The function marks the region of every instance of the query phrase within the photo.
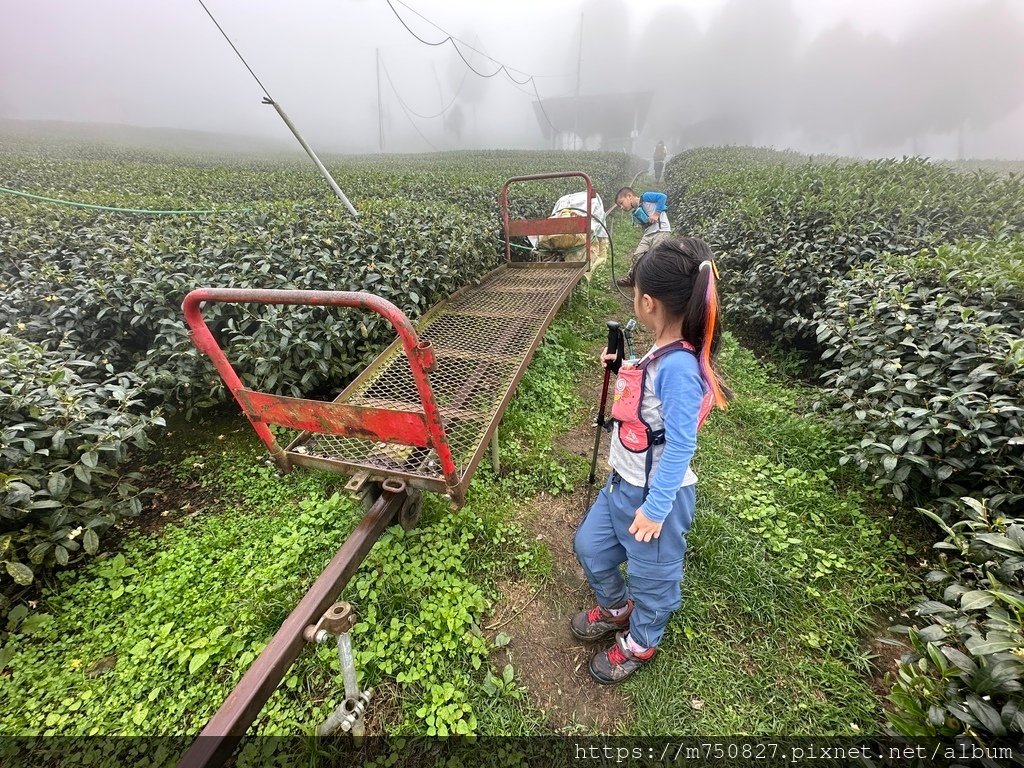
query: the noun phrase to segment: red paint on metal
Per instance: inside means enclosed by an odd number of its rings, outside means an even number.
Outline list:
[[[433,371],[436,367],[436,357],[430,341],[420,341],[417,347],[423,369],[429,373]]]
[[[505,236],[505,254],[506,262],[511,262],[511,237],[516,236],[555,234],[570,234],[582,232],[584,230],[556,231],[536,231],[529,228],[529,224],[547,220],[510,219],[508,196],[510,184],[525,181],[578,177],[585,180],[587,194],[586,217],[563,217],[567,219],[580,219],[586,221],[586,259],[589,263],[591,248],[592,226],[592,203],[594,195],[593,185],[589,176],[582,172],[560,172],[512,177],[505,181],[500,191],[499,200]]]
[[[446,482],[452,490],[458,486],[458,471],[452,456],[441,415],[430,384],[428,371],[433,369],[436,360],[429,342],[420,342],[412,325],[403,312],[389,301],[366,292],[348,292],[260,289],[224,289],[195,289],[187,295],[182,306],[196,347],[208,355],[238,404],[246,413],[256,432],[283,469],[288,467],[288,455],[279,447],[266,424],[255,419],[249,412],[243,399],[245,388],[211,333],[202,315],[201,306],[202,302],[250,303],[336,307],[347,307],[376,312],[389,321],[400,337],[424,410],[426,429],[430,444],[436,450]]]
[[[313,432],[354,436],[386,442],[425,447],[430,444],[423,414],[412,412],[294,398],[242,389],[240,399],[247,416],[254,421]]]
[[[419,342],[415,350],[416,364],[413,364],[413,353],[407,346],[406,350],[409,355],[411,368],[425,413],[427,430],[438,456],[449,492],[455,494],[459,486],[459,474],[444,429],[443,422],[438,405],[430,385],[427,371],[435,368],[436,360],[430,341]]]
[[[588,217],[581,216],[572,216],[554,217],[542,219],[524,219],[510,220],[507,227],[507,233],[511,236],[570,234],[581,234],[586,232],[588,228]]]

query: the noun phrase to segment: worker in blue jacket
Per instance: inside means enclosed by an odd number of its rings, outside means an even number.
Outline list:
[[[643,228],[644,232],[633,254],[630,267],[626,275],[617,281],[620,286],[633,286],[634,268],[639,259],[656,245],[671,236],[671,227],[667,212],[667,196],[659,192],[645,192],[639,196],[631,187],[624,187],[616,194],[616,205],[621,209],[631,214],[632,221]]]

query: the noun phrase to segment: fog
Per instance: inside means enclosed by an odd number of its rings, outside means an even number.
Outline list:
[[[337,152],[418,152],[438,149],[578,147],[627,149],[649,157],[655,142],[663,139],[671,152],[707,144],[748,144],[862,156],[998,157],[1024,160],[1024,4],[1016,0],[655,0],[644,3],[606,0],[488,2],[478,0],[373,0],[205,0],[207,6],[265,86],[316,149]],[[105,123],[200,130],[295,144],[273,108],[261,104],[262,91],[197,0],[142,2],[123,0],[0,0],[0,118]],[[540,111],[535,93],[550,102]]]

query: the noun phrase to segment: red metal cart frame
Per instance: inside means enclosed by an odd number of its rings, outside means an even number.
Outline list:
[[[188,294],[183,304],[184,314],[198,349],[208,355],[233,396],[282,471],[291,471],[292,463],[288,455],[278,444],[267,425],[274,425],[311,432],[357,437],[436,450],[447,482],[452,487],[458,485],[458,476],[429,377],[436,364],[431,342],[419,340],[415,330],[405,314],[391,302],[370,293],[263,289],[197,289]],[[289,397],[259,392],[245,387],[210,331],[202,315],[202,302],[250,303],[354,308],[375,312],[385,318],[395,328],[409,364],[423,410],[419,413]]]
[[[311,437],[327,435],[434,452],[441,469],[437,477],[407,470],[373,467],[374,474],[385,479],[369,511],[178,763],[180,768],[203,768],[224,763],[308,641],[306,635],[338,596],[384,530],[396,520],[412,525],[418,516],[417,495],[405,486],[445,492],[460,506],[471,477],[518,383],[553,317],[589,266],[593,187],[586,173],[573,172],[514,177],[503,184],[500,197],[505,236],[505,265],[488,274],[479,285],[461,289],[421,318],[419,335],[403,312],[391,302],[370,293],[263,289],[196,289],[186,296],[182,309],[196,345],[211,361],[282,472],[298,464],[346,472],[354,466],[350,459],[318,456],[306,449]],[[207,302],[299,305],[357,309],[378,313],[392,325],[399,336],[333,403],[255,392],[243,384],[202,316],[202,304]],[[446,413],[456,421],[470,412],[460,396],[445,406],[430,377],[446,361],[473,360],[474,371],[495,367],[501,354],[509,376],[473,440],[482,440],[468,459],[454,456]],[[578,176],[587,184],[587,216],[552,219],[510,219],[507,194],[511,183]],[[511,263],[510,237],[533,234],[585,234],[587,238],[587,260],[579,262],[541,263]],[[418,403],[412,395],[394,407],[378,407],[345,400],[384,370],[400,365],[399,345],[409,366]],[[464,351],[467,338],[465,326],[472,321],[501,323],[502,339],[475,354]],[[273,425],[303,431],[287,448],[281,448],[268,426]],[[473,381],[465,381],[459,390],[468,390]]]
[[[587,262],[590,256],[592,225],[592,204],[594,196],[593,185],[588,175],[582,172],[563,172],[528,175],[513,177],[505,181],[501,189],[499,200],[503,224],[506,263],[511,261],[511,238],[517,236],[567,234],[585,234]],[[587,194],[586,216],[553,217],[538,219],[511,219],[509,208],[509,187],[514,183],[572,177],[582,178],[585,182]]]

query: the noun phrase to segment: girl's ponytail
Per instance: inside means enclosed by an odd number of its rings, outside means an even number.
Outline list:
[[[661,301],[671,316],[682,318],[682,336],[696,351],[702,377],[717,407],[726,408],[729,392],[718,375],[714,364],[721,338],[719,298],[717,288],[717,270],[710,247],[700,238],[685,237],[662,241],[637,261],[634,269],[636,285],[641,291]]]
[[[709,258],[699,263],[693,287],[687,307],[683,332],[687,341],[696,349],[702,377],[709,388],[716,406],[723,409],[727,407],[726,389],[719,377],[714,364],[721,338],[719,301],[717,287],[717,267]]]

